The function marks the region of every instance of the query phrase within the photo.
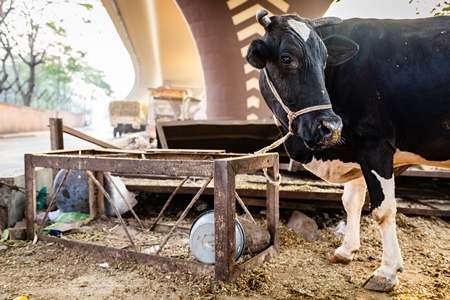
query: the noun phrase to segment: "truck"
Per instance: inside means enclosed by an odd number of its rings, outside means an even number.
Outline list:
[[[158,88],[160,89],[150,89],[150,97],[148,101],[136,100],[117,100],[110,102],[109,110],[110,116],[110,121],[113,128],[113,133],[114,137],[123,133],[144,131],[147,130],[150,138],[156,138],[155,125],[157,121],[184,120],[193,119],[194,115],[193,109],[199,104],[200,100],[189,96],[188,92],[184,90],[170,89]]]
[[[150,135],[156,136],[156,122],[172,121],[177,120],[187,120],[194,119],[195,108],[198,106],[201,100],[190,96],[187,90],[172,89],[158,88],[156,89],[150,89],[150,101],[149,116],[150,114],[149,129]]]
[[[123,133],[145,131],[147,126],[148,120],[148,104],[146,101],[134,100],[117,100],[110,102],[109,109],[110,117],[110,121],[113,128],[113,133],[114,137],[123,135],[121,134]]]

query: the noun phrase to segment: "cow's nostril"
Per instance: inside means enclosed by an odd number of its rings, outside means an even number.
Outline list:
[[[319,127],[320,130],[322,134],[322,136],[326,137],[327,136],[332,135],[333,129],[333,127],[328,123],[323,122]]]

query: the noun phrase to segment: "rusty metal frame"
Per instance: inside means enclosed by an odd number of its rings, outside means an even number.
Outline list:
[[[201,151],[197,153],[193,150],[185,151],[130,151],[110,149],[82,149],[78,150],[60,150],[34,154],[25,154],[26,210],[27,239],[32,240],[37,235],[40,240],[55,242],[68,246],[75,247],[90,251],[95,251],[115,257],[153,266],[162,269],[171,271],[190,272],[197,275],[208,275],[227,282],[232,282],[244,272],[253,269],[277,255],[279,250],[279,195],[278,186],[275,181],[279,171],[278,153],[269,153],[257,156],[253,155],[231,154]],[[48,236],[36,232],[36,210],[35,167],[58,169],[62,168],[98,172],[108,172],[126,174],[130,176],[136,175],[177,176],[184,177],[188,176],[209,177],[214,176],[215,234],[215,265],[207,265],[193,261],[165,257],[128,250],[90,244],[77,241]],[[266,195],[267,217],[267,228],[271,236],[271,241],[269,247],[257,255],[242,263],[236,265],[235,218],[236,201],[235,194],[235,178],[237,174],[256,171],[267,168],[268,177]]]

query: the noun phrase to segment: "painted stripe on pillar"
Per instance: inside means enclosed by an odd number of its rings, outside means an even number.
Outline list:
[[[247,98],[247,108],[256,107],[254,108],[259,108],[260,106],[260,102],[261,102],[259,98],[253,95],[251,97]]]

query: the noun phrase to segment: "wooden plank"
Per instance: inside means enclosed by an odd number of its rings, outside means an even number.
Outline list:
[[[420,208],[416,208],[400,207],[398,205],[397,210],[398,213],[402,213],[408,215],[426,216],[445,217],[450,217],[450,210],[429,209]]]
[[[443,178],[450,178],[450,170],[433,170],[435,171],[420,170],[408,169],[401,174],[401,176],[416,177],[424,177]]]
[[[157,133],[158,141],[160,144],[161,148],[165,149],[169,149],[166,137],[164,131],[162,127],[161,122],[156,122],[156,129]]]
[[[64,132],[71,135],[81,139],[104,148],[113,149],[121,149],[118,147],[110,144],[92,137],[74,129],[64,125],[63,124],[63,128]]]
[[[312,204],[307,203],[293,202],[279,201],[279,208],[285,209],[302,210],[314,211],[316,210],[316,206]],[[250,198],[242,198],[243,201],[246,206],[251,206],[266,207],[266,200],[264,199]]]
[[[311,200],[312,201],[332,201],[341,202],[342,193],[330,192],[316,192],[294,191],[283,191],[279,190],[279,199]],[[131,191],[137,192],[160,193],[170,193],[174,190],[175,186],[159,186],[127,184],[127,188]],[[240,197],[266,198],[266,190],[254,190],[249,188],[241,189],[236,189]],[[189,187],[182,187],[179,191],[180,194],[194,194],[199,188]],[[206,188],[204,194],[207,195],[213,195],[214,188]]]

